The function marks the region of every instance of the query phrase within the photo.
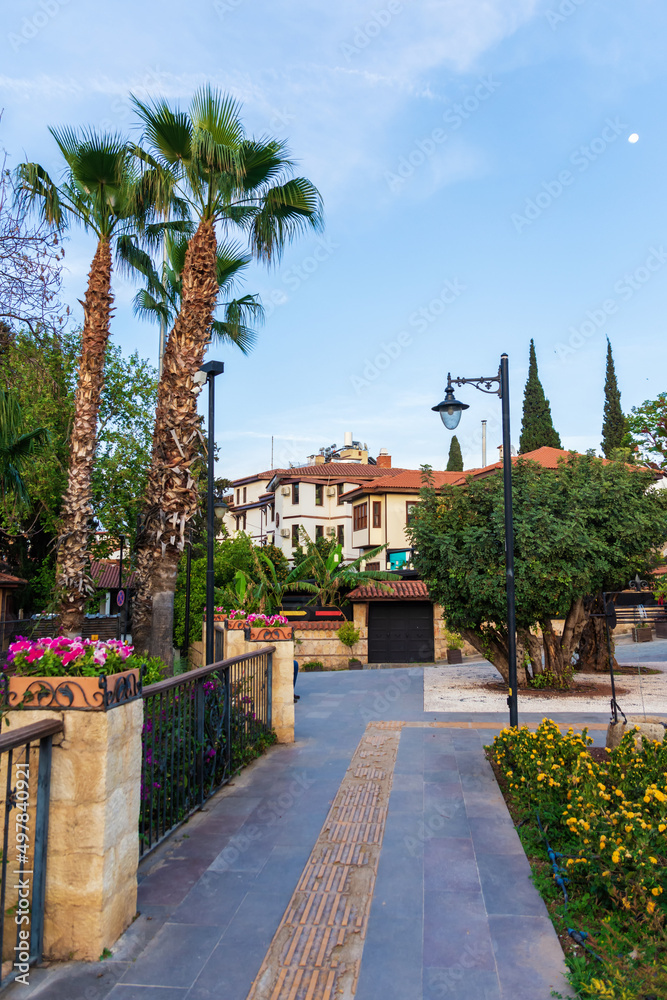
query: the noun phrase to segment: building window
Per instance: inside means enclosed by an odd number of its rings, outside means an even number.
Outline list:
[[[345,483],[337,483],[337,501],[338,505],[342,505],[344,502],[342,498],[343,494],[345,491]]]
[[[365,571],[379,571],[380,567],[380,562],[369,562],[365,564]]]
[[[315,506],[323,506],[323,492],[324,488],[322,484],[315,484]]]
[[[339,545],[344,546],[345,542],[344,541],[344,525],[340,524],[337,527],[337,541]]]
[[[247,516],[245,512],[243,515],[243,530],[246,531],[247,522],[246,519]]]
[[[322,539],[324,536],[324,529],[323,525],[315,525],[315,540]]]
[[[239,531],[240,529],[241,521],[241,517],[237,515],[235,519],[236,523],[236,530]]]
[[[247,501],[247,487],[243,487],[243,503],[245,504]]]
[[[372,505],[373,515],[373,521],[372,519],[373,528],[381,528],[381,501],[374,501]]]
[[[236,500],[237,506],[240,505],[240,500],[241,492],[240,488],[237,488],[236,495]]]
[[[353,507],[353,532],[367,528],[368,524],[368,503],[362,503]]]
[[[406,525],[411,525],[413,522],[415,512],[417,507],[417,503],[413,502],[406,502]]]
[[[280,515],[278,512],[275,516],[275,523],[276,527],[279,527],[280,523]]]
[[[292,483],[292,505],[299,505],[299,483]]]
[[[295,548],[299,546],[299,524],[292,524],[292,547]]]

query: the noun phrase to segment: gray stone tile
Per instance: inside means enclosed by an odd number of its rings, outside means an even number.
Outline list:
[[[478,851],[476,856],[480,881],[488,914],[544,917],[548,917],[547,909],[532,881],[530,866],[524,853],[510,854],[485,854]]]
[[[570,995],[565,978],[565,964],[561,947],[549,917],[500,916],[490,915],[489,923],[500,983],[502,1000],[549,1000],[552,990],[558,990],[566,996]]]
[[[240,878],[235,874],[208,870],[200,879],[173,913],[169,922],[196,925],[206,925],[220,928],[220,932],[226,927],[255,881]]]
[[[437,892],[426,889],[424,896],[424,965],[451,968],[466,960],[472,968],[493,970],[495,966],[490,930],[481,892]]]
[[[121,981],[125,984],[148,986],[191,987],[221,937],[221,929],[217,927],[188,925],[180,923],[167,923],[161,929],[137,962],[128,969]]]
[[[493,1000],[502,1000],[498,978],[495,971],[466,967],[465,958],[452,968],[425,967],[423,971],[423,1000]]]
[[[429,890],[459,892],[480,892],[480,881],[471,838],[457,838],[439,837],[428,840],[424,847],[424,883]]]
[[[188,990],[185,988],[116,985],[109,995],[109,1000],[185,1000]]]
[[[484,817],[470,817],[468,821],[474,845],[476,852],[488,854],[516,854],[525,855],[517,832],[507,813],[504,819],[496,816]]]
[[[414,920],[408,919],[399,911],[388,912],[386,907],[381,909],[374,907],[370,919],[363,954],[360,974],[355,1000],[377,1000],[378,996],[386,1000],[422,1000],[422,936],[421,925]]]

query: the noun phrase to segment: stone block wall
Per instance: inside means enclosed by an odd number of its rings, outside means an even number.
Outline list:
[[[343,644],[338,637],[338,622],[304,623],[294,626],[295,656],[300,666],[309,661],[321,661],[325,669],[348,669],[349,659],[355,657],[363,663],[367,663],[368,649],[368,631],[366,625],[358,624],[355,620],[354,625],[361,633],[359,641],[351,648]]]
[[[141,785],[143,702],[139,699],[104,712],[68,711],[57,713],[64,723],[64,732],[53,740],[44,933],[44,958],[54,960],[98,960],[104,949],[112,946],[136,915],[139,838],[138,831]],[[54,717],[53,711],[27,710],[8,713],[10,725],[17,728]]]
[[[277,641],[263,639],[256,641],[247,640],[244,629],[225,629],[224,658],[227,659],[256,651],[265,646],[275,645],[276,650],[273,654],[271,711],[272,715],[272,727],[281,743],[294,742],[294,685],[293,676],[294,644],[293,639]],[[223,625],[216,625],[216,629],[221,629]]]

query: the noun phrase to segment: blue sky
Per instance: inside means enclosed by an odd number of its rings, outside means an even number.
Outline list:
[[[375,453],[385,446],[397,465],[445,467],[450,439],[430,407],[441,400],[447,371],[467,377],[495,374],[502,350],[511,356],[513,443],[518,443],[529,339],[535,338],[541,378],[565,447],[600,448],[606,335],[611,338],[625,410],[664,391],[667,275],[665,84],[667,8],[656,0],[533,0],[379,0],[317,4],[303,0],[192,0],[187,4],[117,1],[103,6],[82,0],[19,0],[5,14],[0,42],[0,139],[14,165],[26,156],[57,172],[59,166],[47,125],[86,124],[135,134],[127,93],[186,101],[207,80],[242,100],[248,132],[288,138],[299,169],[322,191],[327,231],[298,240],[275,269],[252,268],[243,291],[260,293],[268,313],[257,348],[248,359],[229,349],[212,348],[227,368],[218,384],[216,433],[220,448],[219,474],[236,477],[269,467],[272,434],[276,465],[297,461],[351,431]],[[500,442],[499,401],[469,388],[459,394],[471,405],[458,430],[467,467],[480,464],[480,420],[489,421],[489,460]],[[157,329],[132,317],[133,285],[116,275],[113,338],[125,348],[156,359]],[[75,231],[67,244],[65,298],[78,312],[94,247],[91,237]]]

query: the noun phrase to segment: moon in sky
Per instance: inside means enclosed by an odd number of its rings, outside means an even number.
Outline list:
[[[632,143],[636,143],[639,139],[639,135],[636,133],[632,133],[628,138],[628,142]]]

